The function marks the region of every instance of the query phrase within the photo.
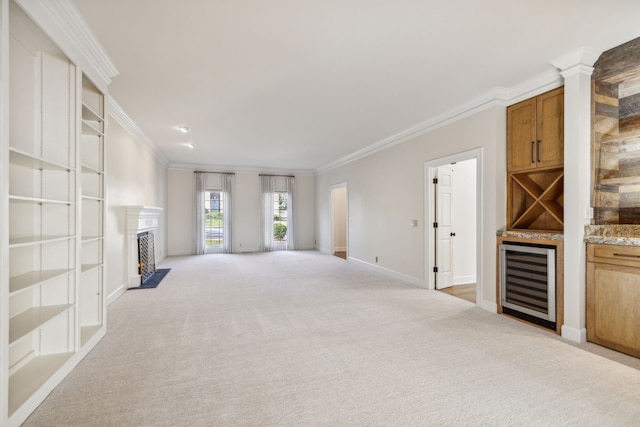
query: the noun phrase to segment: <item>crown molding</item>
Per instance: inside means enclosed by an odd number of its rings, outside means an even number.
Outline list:
[[[244,166],[214,165],[210,164],[180,163],[171,163],[168,167],[169,169],[180,170],[186,170],[190,171],[197,170],[213,170],[222,173],[230,173],[265,174],[284,175],[307,176],[314,176],[316,171],[309,169],[284,169],[272,168]]]
[[[402,143],[488,109],[497,106],[506,106],[561,86],[563,81],[557,70],[550,70],[511,88],[497,87],[470,101],[421,123],[341,158],[323,167],[316,169],[315,173],[320,174],[363,158],[378,152]]]
[[[585,66],[592,69],[593,66],[602,53],[603,50],[592,47],[581,47],[581,48],[553,60],[551,64],[557,68],[562,72],[567,71],[572,68],[578,66]]]
[[[168,166],[168,160],[159,150],[153,142],[137,125],[111,96],[107,96],[107,113],[114,119],[129,133],[137,140],[141,142],[145,145],[150,148],[157,160],[161,162],[165,167]]]
[[[16,0],[17,3],[55,43],[73,63],[79,66],[83,71],[103,93],[107,93],[108,87],[112,80],[119,72],[86,23],[74,4],[72,0]]]

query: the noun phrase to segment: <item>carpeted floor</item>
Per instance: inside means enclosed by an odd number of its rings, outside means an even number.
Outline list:
[[[611,426],[638,425],[640,418],[640,361],[588,344],[574,347],[551,333],[477,308],[471,303],[439,292],[420,289],[329,255],[300,251],[237,255],[212,255],[170,258],[160,266],[173,269],[158,288],[126,293],[109,307],[108,335],[25,422],[24,426],[396,426],[424,425],[443,426]]]

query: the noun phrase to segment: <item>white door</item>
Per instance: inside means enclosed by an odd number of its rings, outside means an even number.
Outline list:
[[[452,229],[452,195],[453,167],[450,165],[438,167],[437,172],[436,199],[436,217],[435,238],[436,246],[435,250],[436,256],[436,289],[442,289],[453,285],[453,238],[455,234]]]

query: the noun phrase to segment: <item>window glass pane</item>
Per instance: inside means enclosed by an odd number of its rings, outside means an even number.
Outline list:
[[[274,205],[273,209],[274,215],[274,242],[286,242],[287,236],[287,204],[288,202],[286,193],[281,193],[277,192],[279,193],[274,193]]]
[[[217,247],[222,246],[223,240],[224,205],[224,192],[207,190],[205,193],[205,231],[206,247]]]

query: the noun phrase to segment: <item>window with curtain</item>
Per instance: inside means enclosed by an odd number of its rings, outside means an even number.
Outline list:
[[[195,172],[195,254],[201,254],[215,252],[231,253],[233,248],[232,241],[232,212],[233,174],[227,174]]]
[[[262,223],[261,232],[262,236],[261,251],[284,250],[295,250],[294,237],[294,211],[293,207],[294,187],[294,181],[293,177],[272,176],[268,175],[261,175],[262,213]]]

